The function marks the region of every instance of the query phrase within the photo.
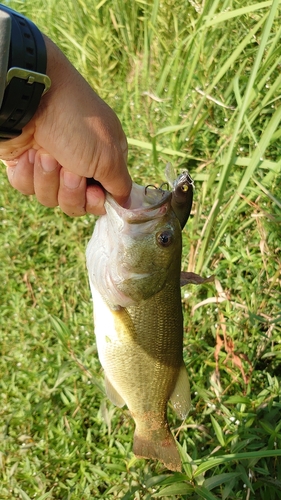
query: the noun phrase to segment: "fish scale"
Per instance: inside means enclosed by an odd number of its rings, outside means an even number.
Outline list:
[[[120,406],[127,405],[136,423],[136,431],[134,439],[134,452],[137,456],[162,460],[168,468],[180,471],[181,467],[176,446],[169,429],[166,412],[168,401],[172,394],[182,366],[182,337],[178,332],[175,336],[175,329],[182,324],[181,315],[181,308],[177,308],[177,296],[179,292],[171,286],[145,301],[142,306],[133,306],[112,312],[114,322],[113,337],[107,329],[107,342],[101,342],[102,346],[98,346],[101,362],[105,369],[107,394],[114,404]],[[189,387],[187,381],[184,399],[187,403],[184,410],[184,414],[190,405],[189,394]],[[175,309],[178,309],[178,325],[174,322],[175,316]],[[163,309],[163,296],[165,292],[165,302],[169,305]],[[104,313],[99,302],[98,307],[99,314]],[[155,339],[151,347],[151,336]],[[163,447],[165,456],[160,453]],[[104,303],[105,310],[109,307]],[[170,320],[173,313],[173,321]]]

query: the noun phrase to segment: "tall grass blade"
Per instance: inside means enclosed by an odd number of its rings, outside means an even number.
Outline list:
[[[223,202],[225,189],[232,169],[235,151],[235,146],[238,140],[241,126],[251,102],[251,97],[257,74],[259,70],[261,62],[279,4],[279,0],[274,0],[268,15],[266,13],[261,21],[265,23],[260,43],[244,95],[242,99],[237,118],[233,127],[232,138],[225,157],[225,165],[220,175],[220,179],[216,194],[216,198],[215,203],[217,203],[216,209],[214,210],[205,234],[198,258],[197,267],[197,272],[207,265],[220,240],[225,228],[227,224],[227,217],[235,205],[238,198],[249,181],[259,163],[258,159],[264,154],[266,146],[269,142],[268,135],[264,133],[263,138],[257,147],[257,150],[253,157],[253,161],[250,168],[247,169],[240,184],[238,192],[229,206],[218,231],[215,237],[215,241],[212,245],[205,261],[205,255],[212,231],[213,226]],[[278,109],[270,123],[271,134],[275,130],[280,120]]]
[[[260,165],[263,160],[263,156],[271,140],[271,138],[281,121],[281,105],[275,112],[270,121],[257,145],[256,150],[249,163],[240,182],[240,183],[230,202],[224,211],[224,218],[218,229],[209,251],[209,254],[205,261],[205,265],[207,265],[210,259],[212,254],[216,249],[226,229],[229,220],[229,216],[232,212],[240,196],[250,181],[253,177],[254,173]],[[203,258],[203,254],[201,253],[198,260],[198,269]],[[211,220],[209,228],[213,222]],[[207,229],[206,233],[208,233]]]

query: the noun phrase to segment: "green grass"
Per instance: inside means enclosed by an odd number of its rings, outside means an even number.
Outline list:
[[[85,265],[85,248],[93,230],[94,218],[90,216],[72,220],[59,211],[42,207],[31,197],[24,197],[10,188],[2,168],[0,198],[1,216],[0,253],[1,264],[0,337],[0,499],[32,499],[80,500],[97,499],[149,500],[155,498],[270,500],[281,499],[281,258],[281,132],[281,85],[280,5],[278,0],[259,2],[207,0],[203,2],[191,1],[58,0],[38,1],[10,1],[10,5],[29,15],[57,43],[96,90],[118,113],[128,137],[130,171],[134,180],[142,184],[163,182],[166,162],[170,161],[177,170],[187,164],[196,186],[192,216],[184,232],[183,269],[217,276],[215,283],[199,287],[191,285],[183,291],[185,330],[184,356],[191,381],[193,408],[187,419],[180,423],[169,409],[169,419],[178,441],[183,463],[183,474],[171,474],[159,463],[135,459],[132,450],[133,422],[127,410],[114,408],[105,397],[102,371],[98,360],[93,329],[91,301]]]

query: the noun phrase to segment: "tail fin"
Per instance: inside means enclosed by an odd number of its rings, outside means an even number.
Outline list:
[[[150,435],[147,439],[146,436],[139,436],[136,430],[134,438],[133,452],[136,456],[142,458],[149,458],[156,459],[162,462],[169,470],[176,471],[181,471],[182,469],[180,456],[176,446],[176,443],[171,433],[168,429],[161,429],[163,435],[161,436]]]

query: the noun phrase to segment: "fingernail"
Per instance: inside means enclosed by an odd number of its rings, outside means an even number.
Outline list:
[[[57,167],[57,162],[52,156],[44,154],[42,154],[39,159],[41,166],[44,171],[49,173],[50,172],[54,171]]]
[[[1,160],[4,164],[6,167],[10,168],[14,167],[18,164],[18,160],[16,159],[14,160],[8,160],[10,161]]]
[[[34,149],[30,149],[28,152],[28,159],[31,164],[34,164],[36,152]]]
[[[65,171],[64,170],[63,178],[64,184],[67,188],[74,189],[78,188],[78,187],[80,184],[82,178],[79,176],[71,172]]]
[[[15,168],[11,166],[12,167],[8,167],[7,170],[7,176],[10,183],[11,183],[15,172]]]

